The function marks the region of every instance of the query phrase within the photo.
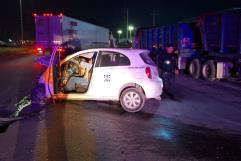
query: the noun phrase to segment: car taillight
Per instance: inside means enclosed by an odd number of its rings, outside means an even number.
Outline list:
[[[43,49],[39,47],[36,49],[38,53],[43,53]]]
[[[64,52],[64,48],[58,48],[57,51],[61,53]]]
[[[150,67],[146,67],[145,71],[148,78],[151,79],[152,79],[151,68]]]

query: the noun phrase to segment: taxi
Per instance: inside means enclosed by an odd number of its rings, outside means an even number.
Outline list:
[[[139,112],[144,106],[146,100],[152,98],[160,100],[160,97],[162,93],[163,83],[161,78],[159,77],[157,68],[155,64],[149,56],[150,50],[136,49],[103,48],[89,49],[80,51],[72,54],[61,60],[61,55],[57,53],[57,49],[52,53],[48,67],[41,77],[39,82],[45,85],[45,94],[48,98],[69,100],[87,100],[110,101],[116,101],[120,102],[121,106],[125,111],[132,112]]]

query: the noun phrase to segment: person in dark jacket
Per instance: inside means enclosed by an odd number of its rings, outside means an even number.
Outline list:
[[[173,80],[175,79],[175,75],[179,73],[178,70],[177,60],[178,58],[176,52],[175,54],[175,49],[172,44],[168,44],[170,45],[166,46],[165,50],[157,55],[156,62],[158,68],[159,74],[159,76],[163,79],[164,85],[170,85]]]

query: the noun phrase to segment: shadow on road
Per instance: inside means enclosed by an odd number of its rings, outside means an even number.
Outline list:
[[[154,117],[160,106],[160,102],[159,100],[151,99],[149,100],[147,100],[145,105],[144,109],[136,113],[130,113],[123,110],[121,106],[118,102],[100,101],[68,101],[68,103],[73,104],[90,111],[90,110],[94,110],[95,112],[106,113],[114,115],[127,117],[131,116],[133,117],[137,117],[140,119],[147,120],[152,118],[153,117]]]

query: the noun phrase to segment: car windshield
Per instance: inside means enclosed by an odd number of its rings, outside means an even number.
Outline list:
[[[149,53],[148,52],[144,52],[140,54],[140,56],[145,63],[151,65],[155,65],[154,61],[153,61],[149,55]]]

